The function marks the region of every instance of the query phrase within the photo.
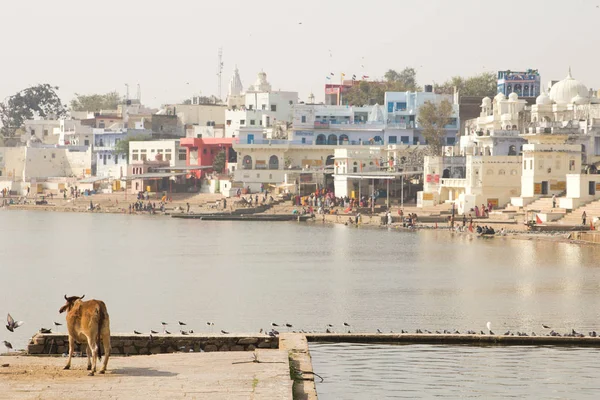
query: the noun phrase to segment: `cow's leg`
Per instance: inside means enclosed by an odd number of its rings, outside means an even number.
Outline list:
[[[111,350],[110,337],[110,333],[105,333],[107,334],[102,334],[101,339],[102,337],[102,343],[104,350],[104,358],[102,367],[100,371],[99,372],[100,374],[104,374],[106,370]]]
[[[66,370],[70,369],[71,365],[71,362],[74,350],[74,339],[69,333],[68,337],[69,341],[69,350],[68,361],[65,367],[63,368]]]
[[[87,346],[86,352],[88,364],[87,362],[87,370],[91,370],[92,369],[91,356],[91,350],[89,344]]]
[[[94,341],[88,336],[87,335],[88,347],[91,349],[92,365],[91,371],[88,375],[93,377],[96,371],[97,353],[98,348],[97,347],[97,343]]]

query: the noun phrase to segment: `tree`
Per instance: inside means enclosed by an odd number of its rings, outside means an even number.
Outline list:
[[[225,150],[221,150],[215,157],[213,161],[213,168],[214,172],[218,173],[222,173],[225,168],[226,162],[226,154]]]
[[[422,130],[422,134],[426,140],[429,147],[430,154],[434,156],[440,156],[442,153],[442,148],[445,143],[445,126],[451,122],[451,116],[453,112],[453,105],[449,101],[444,99],[438,104],[428,101],[421,106],[417,117],[417,122]]]
[[[357,85],[355,85],[343,94],[342,99],[342,104],[359,105],[365,105],[384,104],[385,92],[421,91],[421,88],[417,85],[416,76],[416,69],[408,67],[399,72],[391,69],[384,74],[385,81],[381,82],[367,81],[362,81]]]
[[[130,142],[135,141],[148,141],[153,139],[149,136],[134,136],[132,137],[128,137],[119,141],[115,146],[115,154],[120,155],[126,155],[129,163],[129,148]]]
[[[72,100],[70,104],[73,111],[81,111],[98,112],[101,110],[115,110],[122,101],[122,99],[118,92],[113,91],[105,94],[97,94],[83,95],[75,93],[76,98]]]
[[[435,92],[438,93],[453,94],[455,88],[464,96],[485,96],[492,97],[497,94],[497,78],[495,74],[487,72],[468,77],[455,76],[445,82],[441,85],[436,85]]]
[[[16,131],[23,126],[25,121],[36,117],[43,118],[63,118],[66,114],[66,106],[62,104],[60,99],[56,92],[60,88],[45,84],[40,84],[25,89],[6,99],[0,106],[0,121],[3,125],[0,131],[4,136],[14,136]]]

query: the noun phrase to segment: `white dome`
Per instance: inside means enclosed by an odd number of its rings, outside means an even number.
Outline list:
[[[542,92],[536,99],[536,105],[548,105],[552,103],[552,101],[546,92]]]
[[[504,101],[506,98],[504,94],[503,93],[499,93],[495,96],[494,100],[498,102],[499,101]]]
[[[488,97],[484,97],[482,100],[482,106],[486,106],[491,105],[492,100]]]
[[[578,95],[582,97],[588,97],[588,89],[580,82],[576,80],[571,76],[570,69],[567,77],[552,86],[549,96],[550,96],[551,100],[558,104],[570,104],[574,98]]]
[[[573,103],[577,105],[588,104],[590,103],[590,98],[578,95],[571,100],[571,103]]]
[[[518,96],[517,93],[513,92],[511,93],[510,93],[508,97],[509,99],[509,101],[513,101],[513,102],[518,100]]]

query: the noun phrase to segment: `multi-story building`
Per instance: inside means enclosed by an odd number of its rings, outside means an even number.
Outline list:
[[[131,141],[129,144],[129,159],[131,164],[135,164],[146,161],[151,161],[168,162],[168,167],[185,167],[187,163],[187,152],[186,148],[180,146],[180,140],[156,140],[152,141]]]
[[[243,96],[244,100],[243,106],[228,109],[225,114],[225,131],[226,137],[239,137],[239,129],[245,127],[256,127],[266,129],[277,123],[284,122],[291,122],[293,117],[293,107],[298,101],[298,92],[277,91],[273,91],[267,80],[266,73],[260,72],[254,85],[249,88]],[[230,93],[229,97],[242,96]],[[230,88],[230,90],[235,89],[237,93],[238,88]]]
[[[541,79],[538,70],[529,69],[525,71],[514,71],[508,70],[502,71],[498,71],[498,76],[497,91],[507,97],[513,93],[517,94],[519,97],[530,98],[534,98],[540,95],[541,91]]]

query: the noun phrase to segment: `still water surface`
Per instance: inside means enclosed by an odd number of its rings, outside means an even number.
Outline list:
[[[406,232],[294,223],[214,222],[140,216],[14,211],[0,211],[0,314],[10,313],[27,323],[12,335],[6,330],[1,336],[21,348],[39,327],[51,327],[53,321],[65,320],[58,313],[64,294],[103,299],[108,305],[113,332],[160,330],[160,321],[167,321],[174,332],[177,320],[186,321],[192,330],[206,331],[206,321],[215,321],[214,331],[253,332],[269,327],[269,322],[291,323],[298,329],[323,331],[329,322],[339,331],[343,322],[349,322],[353,331],[436,329],[482,330],[490,320],[494,330],[540,331],[542,322],[562,332],[574,328],[582,331],[599,330],[600,247],[495,238],[491,240],[452,235],[439,231]],[[512,349],[478,349],[493,359]],[[498,359],[498,376],[506,372]]]

